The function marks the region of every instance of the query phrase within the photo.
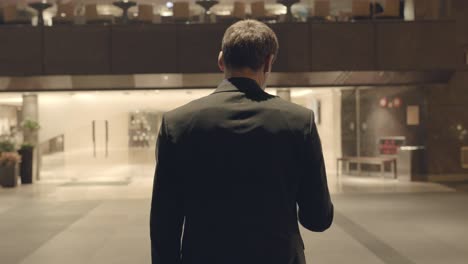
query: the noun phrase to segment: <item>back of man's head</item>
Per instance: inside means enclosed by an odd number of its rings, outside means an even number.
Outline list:
[[[228,69],[235,70],[246,68],[249,68],[254,71],[259,71],[265,63],[268,63],[268,60],[272,55],[275,59],[278,52],[279,46],[276,34],[265,24],[255,20],[242,20],[230,26],[226,31],[223,37],[222,44],[222,48],[224,64]]]

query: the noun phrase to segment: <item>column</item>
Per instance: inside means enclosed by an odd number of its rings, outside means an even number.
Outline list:
[[[415,19],[415,5],[414,0],[406,0],[404,3],[404,20],[409,21],[414,21]]]
[[[277,96],[278,96],[283,99],[287,101],[291,101],[291,92],[289,88],[278,88],[277,90],[276,88]]]
[[[23,94],[23,98],[22,113],[21,121],[23,122],[27,120],[39,122],[39,118],[38,111],[39,113],[38,104],[38,98],[36,94],[32,94],[26,93],[28,94]],[[38,131],[31,131],[23,128],[23,143],[29,143],[35,145],[33,157],[33,179],[37,181],[40,177],[39,173],[40,169],[40,155],[39,148]]]

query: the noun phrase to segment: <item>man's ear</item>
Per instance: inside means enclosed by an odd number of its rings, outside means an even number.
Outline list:
[[[272,65],[274,61],[274,55],[272,54],[270,55],[266,58],[265,63],[264,72],[271,72],[272,70]]]
[[[225,67],[223,53],[224,52],[220,51],[218,57],[218,65],[219,69],[223,72],[225,71]]]

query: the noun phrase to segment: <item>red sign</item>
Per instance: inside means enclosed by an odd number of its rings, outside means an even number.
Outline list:
[[[405,140],[402,136],[402,138],[396,137],[398,138],[381,138],[379,141],[379,153],[382,155],[396,155],[398,152],[399,147],[404,145],[405,144]]]

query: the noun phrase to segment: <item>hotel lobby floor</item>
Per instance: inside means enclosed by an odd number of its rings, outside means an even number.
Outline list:
[[[112,173],[103,171],[101,177],[69,178],[48,178],[29,186],[19,186],[14,189],[0,189],[0,264],[108,264],[150,263],[149,212],[153,170],[152,166],[140,166],[112,167]],[[325,233],[312,233],[301,229],[306,245],[306,256],[309,263],[406,264],[463,264],[468,262],[468,193],[454,191],[441,185],[424,183],[405,183],[387,179],[344,177],[338,180],[331,174],[329,183],[336,209],[336,217],[333,226]]]

